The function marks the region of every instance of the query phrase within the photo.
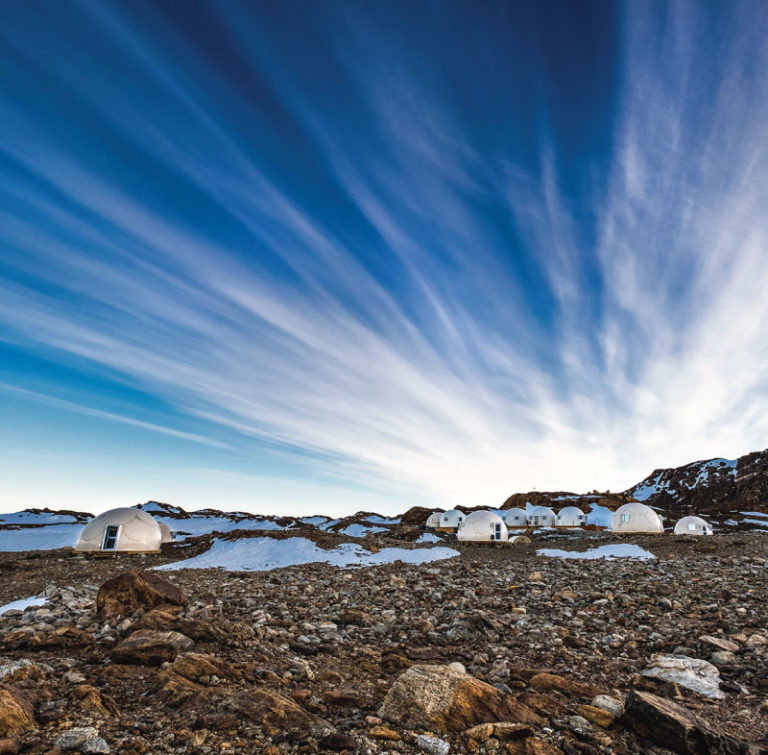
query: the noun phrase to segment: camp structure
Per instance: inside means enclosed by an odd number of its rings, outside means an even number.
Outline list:
[[[713,534],[713,530],[710,524],[700,517],[690,515],[681,518],[675,525],[674,530],[674,535],[693,535],[697,536]]]
[[[619,534],[663,534],[663,523],[661,517],[648,505],[636,502],[632,502],[623,505],[614,512],[611,519],[611,532]]]
[[[427,519],[424,526],[425,529],[437,529],[440,525],[440,519],[443,512],[437,511],[430,514]]]
[[[83,528],[75,550],[87,552],[127,552],[142,553],[159,551],[163,536],[160,524],[149,514],[137,508],[118,508],[106,512],[94,518]]]
[[[556,516],[553,510],[544,506],[532,506],[527,513],[528,525],[534,527],[551,527],[555,526],[556,520]]]
[[[561,528],[575,528],[580,527],[586,524],[586,516],[577,506],[566,506],[557,513],[555,522],[555,526]]]
[[[454,509],[442,513],[440,516],[438,525],[435,529],[436,531],[451,532],[455,532],[461,523],[465,518],[465,514],[459,510]]]
[[[174,542],[175,538],[173,532],[167,524],[160,522],[159,525],[161,532],[161,542],[164,543]]]
[[[499,514],[504,522],[508,529],[526,529],[528,525],[526,512],[522,509],[516,508],[502,510]]]
[[[472,512],[460,523],[457,533],[457,540],[464,542],[506,542],[508,538],[508,530],[502,519],[497,513],[482,510]]]

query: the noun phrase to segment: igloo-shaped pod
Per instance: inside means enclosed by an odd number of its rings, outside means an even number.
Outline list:
[[[427,519],[425,523],[425,529],[437,529],[440,525],[440,520],[442,512],[437,511],[430,514]]]
[[[528,525],[526,512],[522,509],[516,508],[506,510],[502,510],[500,514],[501,517],[508,529],[526,529]]]
[[[118,508],[106,512],[96,517],[86,525],[80,535],[76,548],[80,551],[120,552],[154,552],[159,551],[162,538],[161,528],[158,522],[149,514],[136,508]]]
[[[454,509],[441,513],[439,521],[439,526],[435,529],[446,531],[453,531],[457,530],[462,521],[465,519],[465,515],[462,511]]]
[[[663,534],[663,523],[660,516],[648,505],[636,502],[621,505],[614,513],[611,519],[611,531],[620,534]]]
[[[473,542],[506,542],[508,538],[508,530],[501,517],[496,513],[489,511],[476,511],[467,515],[458,528],[457,537],[458,541]]]
[[[586,515],[577,506],[566,506],[557,513],[555,525],[559,527],[569,528],[580,527],[586,524]]]
[[[552,509],[544,506],[532,506],[527,515],[529,526],[538,527],[551,527],[555,526],[556,516]]]
[[[674,530],[674,535],[693,535],[700,536],[713,534],[713,530],[710,524],[700,517],[689,515],[681,518],[676,524]]]
[[[167,524],[161,522],[159,525],[161,532],[161,542],[163,543],[174,542],[175,538],[173,532]]]

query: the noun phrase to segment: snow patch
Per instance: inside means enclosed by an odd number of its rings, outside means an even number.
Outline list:
[[[442,538],[432,533],[424,533],[415,541],[418,543],[434,543],[443,542]]]
[[[369,534],[388,531],[386,527],[372,526],[367,526],[355,523],[353,523],[338,532],[340,534],[352,537],[362,537]]]
[[[399,560],[407,563],[418,564],[451,558],[460,555],[458,551],[444,547],[415,549],[385,548],[376,553],[372,553],[353,543],[344,543],[331,550],[323,550],[306,538],[297,537],[280,540],[267,537],[228,541],[216,540],[208,551],[190,559],[154,567],[158,569],[171,571],[183,569],[221,568],[231,571],[265,571],[297,565],[321,562],[340,567],[359,567],[390,563]]]
[[[14,610],[22,611],[31,606],[41,606],[48,602],[47,598],[34,596],[14,601],[1,606],[0,607],[0,616],[9,611]]]
[[[644,560],[656,559],[653,554],[637,545],[633,544],[614,544],[601,546],[583,552],[575,551],[568,551],[556,549],[541,549],[536,551],[537,555],[542,556],[558,558],[577,559],[584,559],[591,560],[604,558],[610,560],[617,558],[632,558]]]
[[[15,552],[41,550],[49,550],[75,546],[84,526],[75,524],[53,524],[40,527],[34,527],[12,530],[0,530],[0,552]]]

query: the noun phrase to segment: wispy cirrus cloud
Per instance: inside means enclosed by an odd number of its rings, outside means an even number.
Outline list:
[[[79,4],[79,21],[120,55],[85,46],[67,56],[73,41],[52,30],[56,66],[26,39],[23,11],[0,37],[21,67],[34,64],[57,95],[48,113],[10,87],[0,101],[5,178],[0,180],[5,269],[0,319],[11,341],[27,349],[90,365],[173,406],[177,415],[135,422],[260,456],[262,448],[281,449],[289,463],[286,480],[319,467],[345,485],[391,490],[395,509],[400,500],[496,504],[515,489],[627,487],[656,466],[766,446],[768,420],[760,410],[768,396],[766,233],[764,221],[768,159],[762,133],[768,98],[758,73],[768,62],[764,14],[750,2],[732,7],[725,30],[714,35],[709,14],[691,4],[631,7],[617,28],[611,112],[600,114],[601,143],[584,146],[581,165],[566,159],[562,140],[569,109],[548,108],[514,76],[496,81],[495,65],[520,66],[502,42],[516,25],[485,26],[495,42],[467,79],[447,47],[422,54],[387,28],[340,4],[317,21],[306,58],[282,45],[306,32],[234,4],[221,12],[215,32],[230,41],[224,57],[213,56],[192,28],[177,28],[152,11]],[[455,32],[464,16],[415,18],[414,25],[435,23],[435,38]],[[102,395],[78,396],[77,406],[113,419]],[[199,425],[192,433],[174,427],[180,415]],[[484,82],[486,101],[468,89],[468,82]],[[329,73],[309,85],[305,74],[318,67]],[[550,74],[539,72],[537,87],[556,86]],[[84,77],[82,68],[96,59],[103,66]]]

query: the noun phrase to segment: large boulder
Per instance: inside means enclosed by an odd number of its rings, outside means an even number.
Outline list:
[[[190,601],[180,588],[152,572],[133,570],[110,579],[100,587],[96,600],[96,608],[100,619],[113,618],[119,616],[129,616],[140,608],[147,610],[163,605],[186,606]]]
[[[34,726],[33,711],[32,705],[21,695],[12,689],[0,689],[0,737],[10,737],[22,732]]]
[[[628,696],[622,722],[642,737],[650,740],[673,752],[692,755],[734,755],[751,751],[749,745],[717,731],[706,721],[696,714],[669,700],[646,692],[633,689]]]
[[[128,664],[158,666],[165,662],[173,661],[179,654],[190,649],[194,643],[192,639],[178,632],[168,631],[138,630],[119,643],[112,651],[112,658],[115,662]]]
[[[379,712],[380,717],[399,725],[438,731],[463,731],[481,723],[511,722],[539,725],[545,723],[536,713],[510,695],[467,674],[458,664],[447,666],[433,666],[415,665],[399,676],[388,693]]]

